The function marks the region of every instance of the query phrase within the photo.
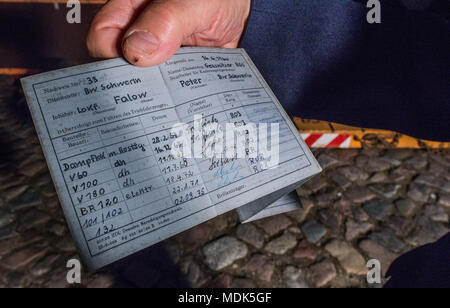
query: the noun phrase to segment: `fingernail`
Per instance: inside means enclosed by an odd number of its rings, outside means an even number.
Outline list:
[[[153,34],[143,31],[135,31],[125,40],[124,47],[125,48],[133,50],[140,54],[150,54],[154,52],[159,46],[159,42]]]

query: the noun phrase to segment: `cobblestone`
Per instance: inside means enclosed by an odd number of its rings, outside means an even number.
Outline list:
[[[391,199],[397,196],[402,186],[398,184],[394,184],[390,183],[386,184],[380,184],[375,184],[370,186],[371,189],[383,197],[387,199]]]
[[[396,235],[400,237],[404,237],[408,234],[409,234],[412,229],[413,226],[412,221],[404,217],[398,216],[390,216],[382,225],[383,229],[386,228],[386,230],[392,230]]]
[[[342,241],[335,240],[324,247],[333,257],[337,258],[343,268],[350,274],[363,275],[367,273],[366,262],[362,255],[353,247],[349,243]]]
[[[314,248],[310,247],[309,243],[305,241],[302,241],[293,253],[293,259],[300,259],[314,261],[318,257],[318,253],[317,252]]]
[[[320,288],[325,286],[329,283],[337,276],[337,272],[334,264],[330,260],[326,260],[321,262],[310,267],[311,277],[312,282],[315,286]]]
[[[369,220],[370,217],[369,216],[361,207],[353,207],[352,210],[352,217],[357,220],[361,222],[365,222]]]
[[[446,168],[450,168],[450,159],[448,158],[448,154],[447,156],[441,155],[434,153],[430,153],[429,155],[432,160],[446,167]]]
[[[327,169],[333,167],[334,167],[340,164],[340,161],[332,156],[326,153],[323,153],[316,158],[323,169]]]
[[[264,234],[257,229],[253,224],[248,223],[238,226],[236,233],[238,238],[251,245],[257,248],[262,248],[264,244]]]
[[[204,276],[199,266],[196,262],[191,259],[186,259],[181,265],[182,272],[183,272],[187,280],[191,286],[198,286],[203,284],[203,278]]]
[[[73,253],[76,251],[76,247],[74,242],[71,237],[68,234],[63,237],[59,239],[59,241],[55,243],[55,247],[59,250],[63,252],[69,253]]]
[[[359,156],[356,162],[357,166],[369,172],[380,172],[389,170],[392,166],[389,162],[381,158],[377,157],[375,157]]]
[[[353,217],[353,206],[351,201],[350,201],[346,198],[341,198],[333,204],[333,208],[342,214],[347,217]]]
[[[408,191],[407,195],[413,200],[419,203],[424,203],[428,201],[429,199],[429,195],[431,194],[431,190],[428,186],[421,184],[411,184],[408,190]]]
[[[404,166],[401,166],[391,171],[390,172],[389,176],[393,181],[398,182],[402,182],[410,180],[415,174],[416,176],[416,172],[414,169],[408,168]]]
[[[30,270],[31,274],[35,276],[41,276],[46,274],[50,272],[57,263],[58,265],[58,261],[60,258],[60,256],[56,254],[52,255],[49,255],[37,262]]]
[[[109,288],[114,286],[114,278],[107,275],[98,275],[98,276],[93,278],[87,285],[88,288]]]
[[[270,253],[278,255],[283,255],[289,250],[295,247],[297,243],[297,241],[296,237],[289,233],[286,233],[271,241],[266,245],[265,250]]]
[[[403,251],[406,245],[393,234],[386,230],[384,230],[380,232],[374,232],[369,235],[369,238],[383,246],[391,250],[391,251],[399,253]]]
[[[256,288],[256,287],[255,283],[251,280],[250,279],[238,278],[234,278],[230,286],[232,288],[241,289],[247,289]]]
[[[327,187],[328,185],[328,184],[325,178],[320,175],[318,175],[303,185],[305,186],[305,187],[313,192],[317,192]]]
[[[29,248],[25,248],[14,253],[7,257],[2,260],[2,265],[9,270],[14,271],[18,270],[24,267],[29,264],[45,255],[45,251],[31,247]]]
[[[25,229],[28,229],[44,225],[45,224],[51,220],[51,217],[45,213],[41,211],[33,209],[25,214],[25,215],[21,217],[20,221],[22,225]]]
[[[326,235],[327,231],[325,227],[314,220],[311,220],[304,224],[301,229],[304,234],[306,238],[309,242],[314,244],[318,242]]]
[[[349,180],[353,182],[362,182],[366,181],[369,177],[368,173],[354,166],[346,166],[348,167],[344,167],[337,170],[339,172],[345,177]]]
[[[428,164],[428,161],[426,155],[417,155],[412,158],[406,161],[406,165],[411,167],[417,170],[422,170],[426,168]]]
[[[384,200],[380,199],[375,199],[373,200],[368,202],[364,205],[364,209],[371,218],[378,220],[382,220],[388,216],[391,212],[393,207],[392,204]]]
[[[196,227],[184,232],[177,236],[177,239],[186,251],[191,251],[196,249],[206,242],[209,238],[211,233],[211,227],[205,223]]]
[[[245,257],[248,253],[248,249],[246,245],[234,238],[229,236],[226,236],[206,245],[203,249],[203,252],[206,258],[205,261],[210,268],[217,271],[222,269],[232,264],[237,260]]]
[[[389,157],[396,160],[401,161],[403,161],[415,155],[415,151],[411,149],[390,149],[386,151],[385,157]]]
[[[270,258],[264,255],[260,254],[255,254],[250,260],[244,267],[244,271],[264,282],[270,282],[274,273],[275,269],[275,265]]]
[[[399,256],[388,250],[383,246],[371,240],[364,240],[358,245],[364,253],[365,252],[369,259],[376,259],[380,261],[382,267],[381,267],[384,277],[389,267],[392,263],[392,262]]]
[[[426,185],[433,188],[438,189],[440,189],[446,192],[450,192],[450,183],[447,181],[441,178],[433,176],[421,174],[413,181],[416,183]]]
[[[336,171],[332,172],[331,172],[329,176],[334,183],[338,186],[345,190],[346,189],[352,185],[352,184],[353,183],[340,173]]]
[[[151,249],[162,249],[164,258],[148,257],[143,261],[156,275],[141,278],[155,286],[160,286],[161,277],[173,275],[164,273],[167,263],[173,263],[185,282],[192,286],[225,287],[368,287],[365,278],[367,261],[372,258],[380,259],[384,273],[397,256],[414,248],[435,241],[449,232],[450,196],[450,150],[435,153],[425,150],[377,149],[346,150],[330,149],[313,150],[325,170],[323,174],[297,191],[301,199],[303,209],[241,226],[235,213],[229,213],[174,237]],[[9,104],[0,93],[0,133],[1,147],[16,155],[0,156],[0,286],[17,287],[72,287],[66,283],[66,261],[76,256],[76,249],[68,229],[36,136],[32,123],[19,123],[8,108]],[[81,287],[112,287],[118,279],[113,267],[96,273],[83,273]],[[11,82],[0,79],[0,87]]]
[[[333,188],[326,191],[324,191],[314,197],[314,201],[315,205],[319,208],[329,208],[333,203],[335,201],[342,195],[342,193]]]
[[[388,180],[388,174],[385,172],[377,172],[369,179],[369,183],[382,183]]]
[[[298,223],[303,223],[313,207],[314,207],[314,203],[309,199],[300,197],[300,201],[301,209],[293,211],[289,213],[286,214],[293,219]]]
[[[255,222],[257,226],[264,230],[269,236],[273,236],[279,233],[287,228],[291,225],[291,222],[286,216],[282,215],[277,215],[277,216],[267,219],[263,219]]]
[[[28,189],[22,193],[22,192],[16,197],[9,202],[10,206],[13,211],[16,211],[36,206],[40,204],[41,202],[39,194],[36,190],[32,189]]]
[[[443,206],[447,208],[450,208],[450,194],[442,193],[439,196],[439,200],[438,204]]]
[[[445,212],[443,208],[437,205],[429,205],[425,207],[424,211],[424,215],[432,220],[436,222],[440,222],[447,223],[449,222],[449,217],[447,213]]]
[[[13,214],[0,211],[0,229],[5,227],[14,222],[16,217]]]
[[[416,213],[417,205],[417,204],[412,201],[408,199],[400,199],[395,202],[395,205],[400,214],[406,217],[414,215]]]
[[[351,241],[358,238],[363,235],[364,235],[368,232],[374,228],[374,225],[370,223],[366,222],[357,222],[351,219],[348,219],[346,225],[346,232],[345,236],[346,240]]]
[[[446,234],[450,231],[447,227],[440,223],[433,221],[425,216],[421,216],[416,219],[416,224],[414,229],[411,234],[407,237],[405,239],[406,242],[415,247],[425,245],[433,242],[437,240]]]
[[[309,287],[305,279],[303,272],[299,269],[295,267],[291,266],[287,266],[289,267],[286,267],[283,273],[283,280],[287,287],[292,288],[307,288]]]
[[[227,274],[222,274],[217,277],[210,283],[209,282],[208,287],[213,288],[230,288],[232,280],[232,276]]]
[[[349,199],[355,203],[362,203],[366,202],[375,198],[376,196],[372,191],[365,187],[360,187],[356,186],[351,188],[346,191],[346,195]]]
[[[323,210],[319,211],[318,216],[320,221],[322,222],[324,226],[330,230],[333,234],[337,234],[340,232],[341,226],[343,222],[343,215],[338,212],[334,211],[331,209],[325,209],[327,210]],[[325,233],[326,235],[326,231],[325,229]]]

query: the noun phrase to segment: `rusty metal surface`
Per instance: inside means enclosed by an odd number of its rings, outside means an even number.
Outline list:
[[[435,149],[450,149],[450,143],[441,142],[417,139],[409,136],[394,132],[385,130],[361,128],[349,126],[333,123],[314,120],[308,120],[296,118],[294,120],[297,127],[309,146],[315,148],[361,148],[366,146],[390,148],[411,148],[424,149],[428,148]],[[309,137],[311,142],[307,142]],[[321,140],[326,141],[321,143]]]

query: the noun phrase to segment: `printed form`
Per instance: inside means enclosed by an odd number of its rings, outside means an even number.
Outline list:
[[[24,90],[55,186],[70,228],[84,263],[90,269],[97,269],[238,207],[241,220],[252,220],[295,208],[296,201],[287,195],[304,182],[322,170],[298,133],[295,127],[244,50],[240,49],[182,48],[171,60],[157,67],[145,68],[134,67],[121,59],[108,60],[37,75],[22,79]],[[173,154],[174,143],[183,134],[173,129],[181,123],[191,132],[212,123],[231,123],[236,126],[257,123],[278,123],[279,158],[276,166],[267,167],[266,157],[260,155],[238,158],[214,156],[196,157],[178,157]],[[195,149],[195,142],[212,140],[216,147],[222,142],[213,136],[217,132],[210,131],[206,137],[189,137]],[[247,154],[253,150],[247,135]],[[284,196],[279,203],[268,207]]]

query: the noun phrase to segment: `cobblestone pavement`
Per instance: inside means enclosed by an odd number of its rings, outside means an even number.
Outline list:
[[[384,273],[396,257],[416,247],[435,241],[449,231],[450,197],[450,151],[400,150],[372,147],[361,150],[319,150],[314,153],[326,171],[298,190],[303,206],[301,210],[244,225],[239,224],[235,213],[226,214],[135,255],[97,273],[83,273],[81,287],[140,286],[248,287],[368,287],[365,278],[367,259],[380,259]],[[70,235],[34,129],[27,116],[23,101],[15,102],[19,99],[13,88],[13,80],[2,78],[0,85],[0,287],[66,287],[66,261],[77,256],[76,249]]]

